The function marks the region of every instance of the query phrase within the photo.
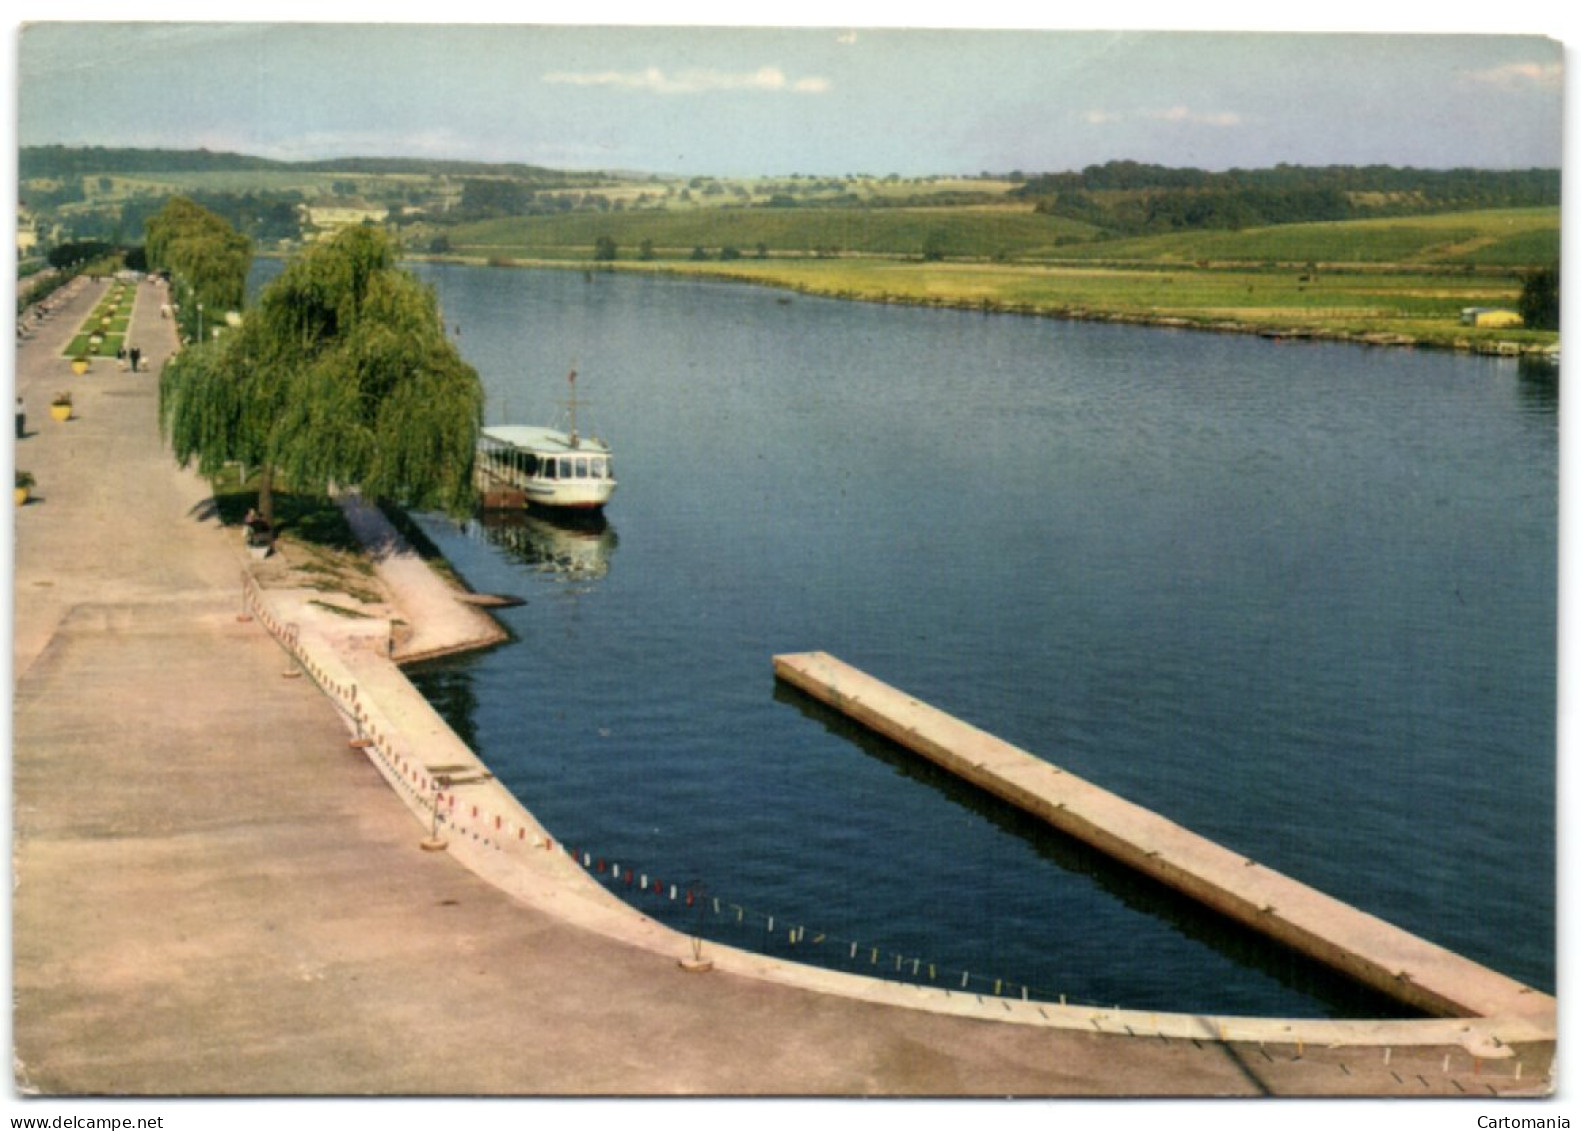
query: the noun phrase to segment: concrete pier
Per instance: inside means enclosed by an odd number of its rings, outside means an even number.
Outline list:
[[[826,654],[815,652],[774,657],[777,677],[962,778],[1205,905],[1414,1008],[1435,1016],[1553,1019],[1557,1005],[1553,998],[1265,867],[918,700]]]

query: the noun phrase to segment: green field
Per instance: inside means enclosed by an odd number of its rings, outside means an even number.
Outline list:
[[[1560,239],[1559,209],[1535,208],[1439,214],[1434,216],[1294,224],[1240,231],[1196,231],[1098,243],[1062,249],[1062,257],[1124,261],[1200,263],[1288,263],[1392,265],[1475,268],[1523,268],[1558,262]]]
[[[1452,269],[1499,268],[1524,269],[1558,261],[1560,224],[1557,208],[1497,210],[1399,218],[1296,224],[1236,231],[1202,230],[1124,239],[1101,239],[1097,230],[1078,221],[1036,214],[1030,208],[1006,205],[922,208],[725,208],[512,218],[443,229],[455,253],[478,257],[588,258],[601,235],[615,240],[620,260],[635,259],[643,240],[651,241],[658,258],[686,257],[697,247],[715,254],[730,246],[750,257],[762,244],[770,255],[803,255],[827,252],[921,258],[929,249],[947,258],[1047,262],[1079,261],[1136,264],[1221,265],[1334,264]]]
[[[518,256],[587,258],[601,235],[614,239],[619,259],[635,259],[644,240],[651,241],[660,258],[685,258],[697,247],[715,254],[730,246],[750,257],[763,245],[770,254],[795,255],[850,253],[920,257],[931,248],[940,255],[976,258],[1042,258],[1055,255],[1064,244],[1091,240],[1097,231],[1078,221],[1036,214],[1028,207],[921,208],[796,207],[792,208],[702,208],[681,210],[514,218],[455,226],[444,231],[455,252],[479,257]]]

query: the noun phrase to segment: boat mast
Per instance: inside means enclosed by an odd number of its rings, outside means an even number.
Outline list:
[[[573,450],[579,447],[579,439],[576,420],[576,372],[574,365],[569,372],[568,380],[570,388],[570,394],[568,403],[570,424],[569,433],[570,446]]]

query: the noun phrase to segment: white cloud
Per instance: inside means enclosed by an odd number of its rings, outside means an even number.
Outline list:
[[[706,69],[689,69],[670,74],[657,67],[649,67],[640,71],[552,72],[544,75],[542,82],[580,86],[600,86],[649,91],[662,94],[690,94],[732,90],[783,91],[805,94],[826,93],[832,87],[828,79],[814,76],[791,80],[776,66],[764,66],[750,72],[728,72]]]
[[[1128,121],[1153,121],[1222,127],[1234,127],[1244,123],[1243,115],[1232,111],[1212,112],[1195,111],[1183,104],[1165,108],[1134,111],[1118,111],[1095,108],[1084,111],[1080,117],[1088,125],[1106,125],[1122,123]]]
[[[1507,64],[1482,70],[1467,72],[1466,77],[1473,83],[1505,90],[1528,88],[1557,91],[1562,89],[1563,68],[1561,63],[1524,62]]]
[[[1163,110],[1146,111],[1141,116],[1148,119],[1173,123],[1181,123],[1216,126],[1234,126],[1241,124],[1241,116],[1233,112],[1224,112],[1208,113],[1195,111],[1184,105],[1177,105]]]

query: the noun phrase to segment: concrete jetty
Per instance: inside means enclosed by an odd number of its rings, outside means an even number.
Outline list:
[[[1407,1005],[1434,1016],[1552,1019],[1557,1005],[1550,996],[1383,921],[1234,852],[925,703],[823,652],[775,656],[774,671],[781,679],[944,768],[1140,872]]]

